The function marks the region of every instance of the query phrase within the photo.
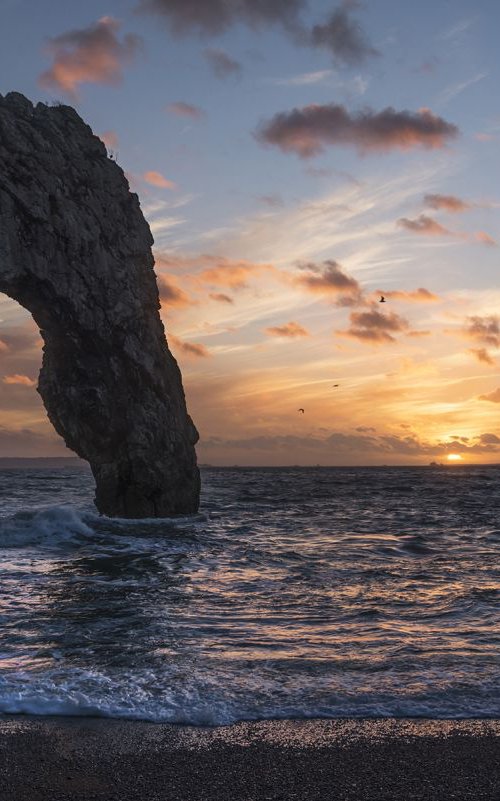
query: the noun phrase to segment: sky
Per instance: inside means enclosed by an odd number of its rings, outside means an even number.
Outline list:
[[[18,90],[35,102],[72,104],[122,167],[152,229],[163,320],[169,344],[182,369],[188,408],[200,432],[199,461],[216,465],[330,465],[427,464],[431,462],[500,463],[500,287],[498,279],[500,248],[500,103],[498,99],[500,6],[496,0],[422,0],[418,4],[389,0],[90,0],[82,5],[55,0],[0,0],[0,94]],[[0,294],[0,456],[68,456],[65,445],[53,431],[36,390],[42,342],[31,316],[12,300]]]

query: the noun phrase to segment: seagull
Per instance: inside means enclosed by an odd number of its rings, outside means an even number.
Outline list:
[[[382,295],[380,298],[379,302],[381,303],[385,303],[386,301],[384,296]]]
[[[303,415],[305,410],[303,408],[299,408],[297,411],[302,413]]]

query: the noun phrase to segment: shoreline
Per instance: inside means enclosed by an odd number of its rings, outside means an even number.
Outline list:
[[[212,728],[100,718],[0,716],[0,797],[6,801],[326,801],[441,801],[452,800],[498,801],[500,797],[500,719],[463,720],[385,719],[289,720],[238,723]]]

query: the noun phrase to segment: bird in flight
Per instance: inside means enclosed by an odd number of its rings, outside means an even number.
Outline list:
[[[334,384],[336,385],[332,385],[334,389],[335,388],[336,388],[340,386],[339,384]]]
[[[299,413],[300,411],[303,415],[305,411],[303,408],[299,408],[298,411]]]
[[[385,297],[382,294],[379,301],[381,303],[385,303],[386,301]]]

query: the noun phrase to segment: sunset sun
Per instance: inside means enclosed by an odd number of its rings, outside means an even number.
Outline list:
[[[447,460],[450,462],[457,462],[462,461],[463,457],[459,454],[453,453],[451,453],[447,455]]]

